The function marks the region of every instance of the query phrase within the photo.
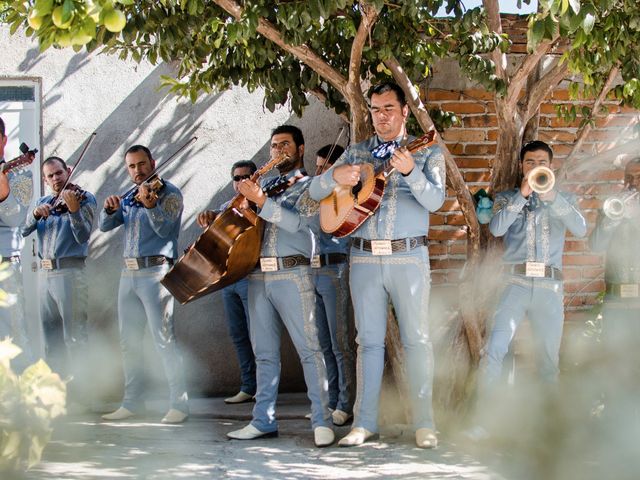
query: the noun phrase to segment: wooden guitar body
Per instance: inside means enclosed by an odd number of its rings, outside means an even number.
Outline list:
[[[255,268],[259,258],[263,228],[263,220],[252,210],[242,211],[230,204],[186,251],[166,275],[161,282],[182,305],[188,302],[219,290],[242,279]]]
[[[382,199],[386,183],[383,172],[376,176],[372,163],[365,163],[360,165],[360,183],[354,187],[339,185],[335,188],[333,194],[320,201],[320,217],[321,227],[324,232],[330,233],[339,238],[349,235],[359,227],[370,216],[375,212]]]

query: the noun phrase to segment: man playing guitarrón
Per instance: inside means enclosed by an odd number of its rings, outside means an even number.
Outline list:
[[[376,166],[389,159],[395,170],[387,179],[387,186],[379,209],[352,233],[350,257],[350,286],[356,321],[358,350],[357,385],[353,430],[338,443],[342,446],[360,445],[378,433],[378,408],[383,370],[387,319],[387,303],[390,296],[397,315],[402,343],[404,347],[417,445],[422,448],[434,448],[437,444],[432,409],[433,353],[428,331],[427,322],[430,282],[429,257],[426,238],[429,227],[429,213],[440,208],[445,196],[445,177],[444,158],[438,146],[413,154],[399,145],[406,145],[408,138],[405,125],[409,111],[402,89],[393,83],[376,85],[370,92],[370,109],[376,135],[363,142],[349,147],[331,170],[313,179],[310,191],[312,197],[319,200],[329,196],[338,185],[356,186],[360,179],[360,164],[372,163]]]

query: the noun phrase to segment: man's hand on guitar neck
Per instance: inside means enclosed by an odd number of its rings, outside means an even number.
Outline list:
[[[334,181],[341,185],[353,186],[357,185],[360,180],[360,165],[345,164],[332,169],[332,174]]]
[[[391,159],[390,164],[400,173],[405,176],[410,174],[415,166],[415,162],[411,153],[406,147],[402,147],[395,150]]]
[[[238,189],[239,193],[243,195],[246,199],[256,204],[260,208],[262,208],[266,202],[267,196],[259,185],[249,180],[242,180],[238,185]]]
[[[10,187],[9,180],[6,174],[0,170],[0,202],[3,202],[9,195],[10,191]]]

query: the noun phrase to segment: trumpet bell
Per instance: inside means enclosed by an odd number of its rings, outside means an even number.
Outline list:
[[[533,191],[539,194],[547,193],[552,190],[555,184],[555,175],[550,168],[543,166],[538,166],[530,171],[527,178],[529,185]]]
[[[603,204],[603,211],[606,216],[613,220],[617,220],[623,218],[625,213],[625,205],[624,201],[617,197],[611,197],[606,200]]]

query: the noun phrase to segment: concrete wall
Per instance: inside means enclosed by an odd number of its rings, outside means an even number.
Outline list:
[[[123,154],[127,147],[135,143],[148,144],[158,161],[164,160],[193,135],[199,138],[193,147],[162,174],[183,190],[185,206],[180,244],[181,250],[197,238],[200,230],[195,223],[196,214],[205,208],[217,206],[231,196],[229,168],[236,160],[251,159],[262,165],[268,157],[270,130],[284,122],[301,126],[306,138],[306,165],[311,172],[317,148],[333,142],[343,122],[314,100],[301,119],[292,116],[285,107],[272,114],[262,107],[262,92],[248,93],[245,89],[237,88],[218,94],[200,96],[195,105],[159,90],[160,75],[171,75],[171,67],[165,64],[155,66],[145,63],[122,62],[113,56],[52,49],[40,55],[36,43],[20,35],[11,36],[4,25],[0,30],[0,39],[4,54],[0,69],[0,78],[38,77],[42,79],[43,133],[42,158],[56,154],[74,163],[89,135],[96,130],[97,136],[73,181],[95,194],[100,206],[108,195],[123,193],[130,185],[124,166]],[[177,335],[186,351],[188,376],[192,392],[211,394],[235,392],[240,384],[235,352],[228,337],[219,294],[214,294],[175,309]],[[88,276],[90,280],[90,314],[92,349],[99,363],[96,369],[96,387],[106,395],[118,397],[121,386],[121,363],[118,342],[116,300],[122,253],[122,230],[107,234],[96,231],[92,234]],[[287,338],[283,355],[282,388],[290,390],[304,389],[299,363]],[[158,371],[160,363],[147,343],[149,364]]]

